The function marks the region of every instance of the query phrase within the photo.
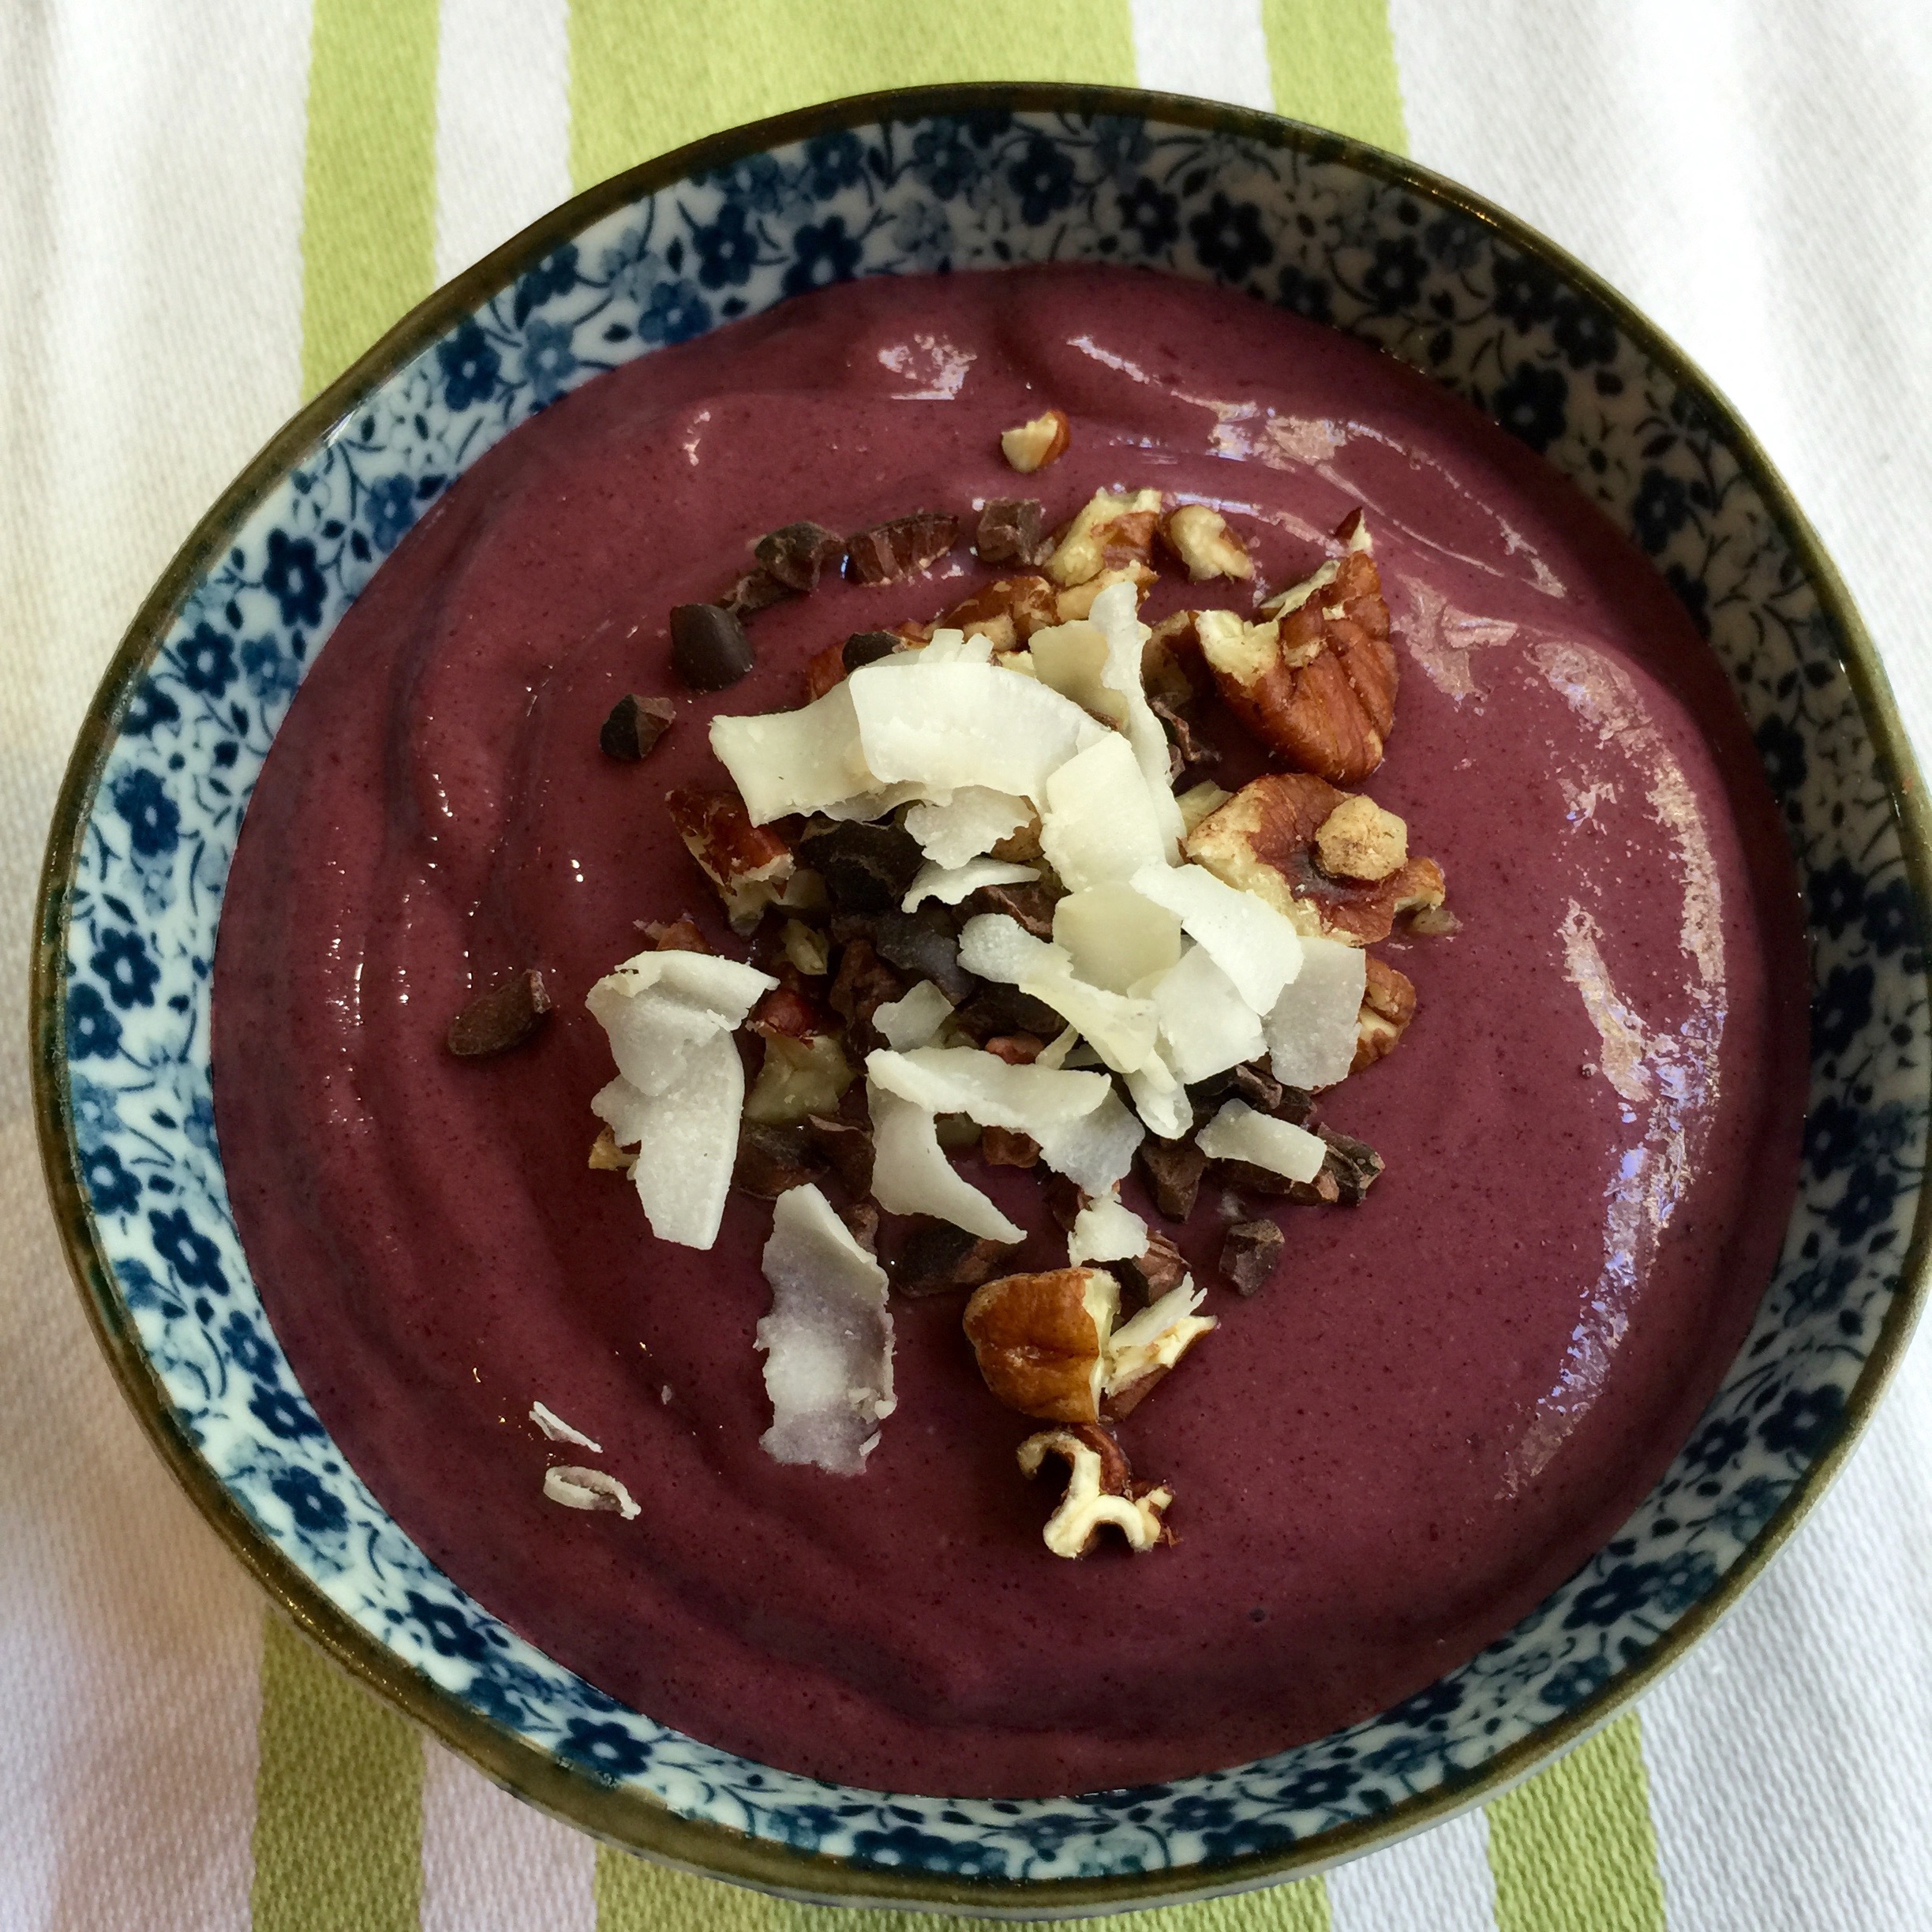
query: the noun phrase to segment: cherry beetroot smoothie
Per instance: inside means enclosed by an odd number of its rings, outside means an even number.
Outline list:
[[[824,291],[600,377],[505,440],[425,515],[340,624],[294,702],[250,803],[223,907],[214,1001],[215,1104],[231,1201],[270,1317],[321,1421],[401,1526],[462,1586],[550,1654],[653,1717],[773,1765],[868,1787],[1014,1796],[1061,1794],[1220,1768],[1319,1735],[1406,1697],[1507,1629],[1612,1535],[1683,1443],[1743,1336],[1777,1253],[1795,1184],[1805,1025],[1796,889],[1775,811],[1722,672],[1654,571],[1537,459],[1419,376],[1342,337],[1229,294],[1125,271],[1059,269],[865,283]],[[1359,1208],[1278,1208],[1286,1261],[1251,1300],[1216,1281],[1222,1204],[1211,1185],[1183,1227],[1140,1209],[1188,1254],[1220,1325],[1120,1428],[1136,1472],[1172,1487],[1174,1545],[1058,1561],[1040,1543],[1053,1485],[1020,1480],[1014,1446],[1039,1426],[992,1401],[960,1333],[960,1294],[894,1301],[897,1403],[861,1477],[774,1462],[754,1327],[771,1302],[759,1266],[771,1204],[736,1193],[708,1252],[655,1240],[624,1178],[586,1165],[610,1051],[583,996],[642,942],[635,923],[692,915],[718,949],[743,956],[664,810],[673,786],[723,781],[705,736],[709,717],[799,706],[806,660],[847,634],[932,616],[997,573],[958,548],[925,576],[882,587],[835,582],[749,620],[758,666],[728,691],[684,693],[671,675],[667,613],[730,584],[760,533],[805,518],[844,530],[992,497],[1038,494],[1054,522],[1107,486],[1155,489],[1223,511],[1271,589],[1305,576],[1357,504],[1372,526],[1403,678],[1387,760],[1365,788],[1443,867],[1460,930],[1382,949],[1417,984],[1419,1013],[1397,1050],[1325,1096],[1326,1118],[1380,1150],[1387,1171]],[[556,1009],[530,1043],[491,1060],[454,1058],[444,1035],[475,988],[539,967]],[[538,1401],[596,1440],[641,1514],[575,1514],[546,1500]],[[1031,1234],[1013,1267],[1054,1267],[1066,1251],[1032,1175],[962,1163]],[[625,692],[676,696],[678,721],[641,764],[602,755],[598,729]],[[1002,462],[998,432],[1053,406],[1072,419],[1071,449],[1030,479]],[[1237,727],[1203,707],[1230,788],[1263,762]],[[1148,598],[1148,621],[1204,597],[1171,571]]]

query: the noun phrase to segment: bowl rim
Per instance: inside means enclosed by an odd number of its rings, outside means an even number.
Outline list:
[[[690,1872],[812,1901],[889,1904],[994,1917],[1075,1916],[1240,1891],[1312,1874],[1497,1797],[1608,1723],[1658,1679],[1736,1603],[1841,1470],[1911,1338],[1932,1277],[1932,1186],[1923,1187],[1889,1309],[1846,1404],[1842,1428],[1715,1589],[1603,1689],[1469,1773],[1378,1814],[1281,1848],[1223,1862],[1099,1877],[1016,1880],[866,1868],[678,1814],[645,1794],[600,1781],[492,1724],[387,1649],[254,1526],[182,1428],[114,1286],[80,1171],[66,1079],[64,955],[77,848],[129,691],[197,578],[300,457],[399,370],[527,268],[602,216],[701,172],[817,134],[888,122],[988,110],[1145,119],[1202,129],[1349,167],[1455,211],[1593,297],[1633,342],[1705,409],[1792,549],[1844,646],[1840,661],[1870,735],[1916,904],[1932,907],[1932,810],[1878,652],[1840,575],[1770,459],[1725,396],[1681,349],[1608,283],[1530,225],[1456,182],[1364,141],[1257,110],[1141,89],[1051,82],[976,82],[886,90],[818,104],[723,130],[630,169],[567,199],[421,301],[274,435],[199,520],[135,614],[85,713],[58,794],[36,896],[28,1017],[32,1109],[45,1181],[69,1269],[108,1366],[168,1471],[268,1597],[332,1661],[509,1791],[606,1843]]]

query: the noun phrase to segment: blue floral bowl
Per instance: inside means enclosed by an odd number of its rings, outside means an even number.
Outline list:
[[[1924,1286],[1929,1028],[1924,953],[1927,814],[1874,653],[1830,564],[1763,455],[1722,399],[1653,327],[1583,268],[1469,193],[1376,150],[1256,114],[1131,92],[1010,85],[888,95],[811,110],[704,142],[579,197],[436,295],[290,425],[208,514],[140,612],[103,684],[67,773],[47,858],[32,994],[37,1107],[47,1180],[78,1281],[123,1388],[174,1473],[261,1582],[329,1653],[508,1787],[615,1843],[799,1897],[900,1902],[1023,1917],[1125,1907],[1264,1884],[1366,1849],[1492,1795],[1612,1715],[1732,1604],[1840,1465],[1908,1334]],[[1049,1802],[947,1801],[833,1787],[745,1762],[623,1709],[524,1642],[431,1565],[348,1467],[317,1421],[264,1317],[229,1210],[209,1097],[208,980],[225,878],[253,781],[307,665],[421,507],[532,413],[606,369],[837,278],[1054,260],[1118,261],[1237,286],[1394,353],[1486,411],[1582,488],[1650,555],[1731,672],[1808,886],[1814,984],[1811,1085],[1800,1198],[1753,1329],[1690,1442],[1616,1540],[1507,1636],[1398,1708],[1306,1747],[1210,1777]]]

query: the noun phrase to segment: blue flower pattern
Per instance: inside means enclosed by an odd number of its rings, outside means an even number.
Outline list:
[[[69,892],[65,1021],[71,1118],[82,1178],[128,1313],[193,1440],[259,1527],[402,1658],[591,1780],[634,1783],[682,1811],[784,1844],[876,1866],[1017,1878],[1165,1868],[1278,1849],[1442,1786],[1596,1694],[1716,1588],[1843,1430],[1848,1401],[1891,1307],[1923,1167],[1927,1019],[1920,919],[1837,641],[1769,507],[1718,430],[1599,305],[1468,216],[1331,158],[1166,124],[990,112],[832,133],[732,163],[618,210],[540,259],[364,400],[255,510],[198,582],[126,699]],[[809,288],[862,274],[1114,256],[1245,289],[1414,362],[1548,456],[1650,553],[1731,670],[1807,878],[1814,952],[1814,1078],[1801,1208],[1750,1339],[1690,1444],[1617,1540],[1520,1626],[1459,1671],[1349,1732],[1220,1776],[1033,1806],[901,1798],[835,1788],[747,1763],[623,1709],[519,1639],[427,1563],[333,1450],[265,1322],[228,1213],[209,1091],[205,1012],[219,900],[249,786],[313,653],[380,563],[447,484],[529,416],[607,369]]]

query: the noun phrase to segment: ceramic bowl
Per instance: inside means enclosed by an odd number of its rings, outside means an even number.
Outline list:
[[[1026,1917],[1148,1904],[1262,1884],[1372,1848],[1493,1794],[1601,1723],[1668,1666],[1738,1596],[1840,1464],[1899,1353],[1923,1290],[1929,1026],[1923,952],[1928,820],[1877,658],[1835,573],[1763,454],[1722,399],[1657,330],[1587,270],[1470,193],[1381,152],[1264,115],[1141,93],[1012,85],[886,95],[811,110],[711,139],[580,196],[432,298],[286,428],[207,515],[137,618],[95,699],[59,798],[40,900],[32,1017],[39,1132],[53,1201],[88,1310],[129,1400],[176,1477],[269,1593],[334,1657],[507,1786],[609,1840],[721,1876],[811,1899],[886,1900]],[[252,783],[308,665],[421,507],[530,414],[605,370],[836,279],[1052,260],[1113,261],[1230,285],[1386,350],[1455,391],[1540,453],[1651,556],[1732,675],[1807,882],[1814,987],[1811,1080],[1800,1197],[1754,1326],[1709,1409],[1656,1490],[1597,1556],[1505,1638],[1398,1708],[1312,1744],[1214,1775],[1048,1802],[954,1801],[833,1787],[743,1761],[621,1708],[525,1642],[440,1573],[395,1526],[319,1425],[264,1316],[230,1215],[210,1101],[208,981],[224,882]]]

